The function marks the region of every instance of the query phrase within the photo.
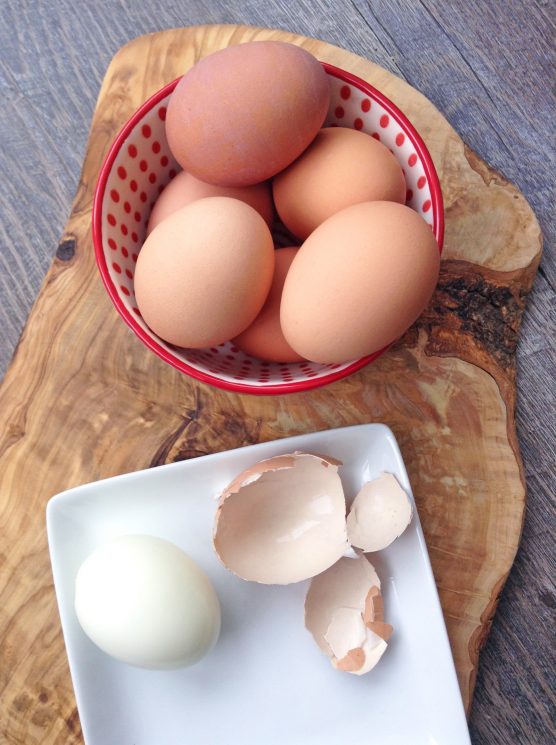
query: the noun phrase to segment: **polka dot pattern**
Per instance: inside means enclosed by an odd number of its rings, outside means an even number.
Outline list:
[[[246,355],[230,342],[209,349],[189,350],[175,348],[155,336],[145,324],[136,303],[133,285],[133,277],[139,251],[145,236],[150,210],[160,192],[178,172],[179,168],[168,147],[165,134],[165,123],[169,95],[151,107],[136,124],[121,147],[112,165],[104,191],[101,234],[108,276],[130,321],[154,340],[174,362],[233,385],[248,385],[251,389],[285,388],[295,383],[324,381],[332,374],[341,374],[352,363],[323,365],[309,362],[283,364],[267,363]],[[330,75],[332,93],[330,109],[325,125],[351,127],[370,134],[389,148],[403,167],[407,183],[407,204],[419,212],[432,227],[434,214],[430,187],[424,169],[409,135],[390,113],[385,110],[379,101],[353,84]]]
[[[133,280],[137,251],[145,236],[144,220],[148,220],[148,211],[145,205],[157,199],[159,186],[163,188],[171,179],[170,168],[175,172],[178,166],[167,146],[164,127],[166,101],[152,109],[134,129],[121,149],[113,165],[106,188],[103,206],[103,241],[105,245],[109,275],[125,306],[136,316]],[[135,254],[130,252],[131,242],[136,245]],[[158,112],[164,108],[164,115]]]

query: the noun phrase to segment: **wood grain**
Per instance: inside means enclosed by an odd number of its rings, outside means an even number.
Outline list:
[[[249,425],[245,430],[235,432],[234,436],[226,435],[226,439],[228,439],[234,443],[240,441],[251,441],[262,436],[264,433],[258,426],[256,421],[253,426]],[[179,437],[173,444],[169,444],[167,454],[162,453],[162,457],[169,458],[191,454],[191,455],[198,451],[193,447],[186,447],[185,449],[182,441],[180,445]],[[62,244],[61,248],[59,251],[60,259],[64,264],[64,259],[69,260],[71,264],[72,259],[71,255],[72,251],[71,246],[73,245],[71,238]],[[189,414],[189,420],[187,416],[185,416],[181,423],[186,429],[195,423],[194,408]],[[322,421],[323,426],[326,426],[326,417]],[[63,354],[60,358],[58,354],[58,361],[63,361]],[[190,442],[195,442],[195,435],[193,435]],[[78,240],[77,244],[78,252],[80,247],[80,241]],[[482,293],[478,292],[475,297],[480,297]],[[77,375],[79,371],[76,369],[75,374]],[[451,292],[453,295],[454,288],[452,288]],[[83,209],[86,209],[86,205],[83,205]],[[296,431],[294,425],[292,431]],[[98,298],[99,301],[102,301],[102,298]],[[149,419],[145,420],[150,424]],[[17,435],[17,427],[16,429],[16,437]],[[281,415],[284,416],[284,411]],[[496,308],[496,305],[492,306]]]

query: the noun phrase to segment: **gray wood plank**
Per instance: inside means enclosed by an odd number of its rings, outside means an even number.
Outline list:
[[[1,0],[0,15],[0,376],[4,373],[41,282],[53,256],[73,199],[95,102],[105,69],[119,47],[134,36],[169,27],[208,23],[242,23],[281,28],[321,38],[362,55],[402,76],[434,102],[467,142],[482,157],[520,187],[536,211],[545,236],[545,254],[524,321],[518,356],[518,433],[527,475],[529,499],[521,549],[502,595],[492,631],[482,655],[471,725],[472,738],[477,745],[554,742],[556,711],[550,685],[554,662],[554,466],[555,292],[555,204],[554,94],[549,79],[554,77],[555,4],[544,0],[451,0],[372,0],[299,0],[224,0],[183,2],[88,0]]]

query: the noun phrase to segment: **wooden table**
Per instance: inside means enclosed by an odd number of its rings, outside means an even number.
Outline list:
[[[527,475],[529,501],[521,549],[502,598],[482,659],[471,722],[474,743],[549,742],[554,735],[554,704],[550,697],[551,637],[555,601],[550,553],[553,548],[550,501],[554,493],[553,462],[554,402],[549,383],[555,376],[554,348],[549,333],[554,297],[553,213],[555,157],[549,134],[555,105],[545,78],[554,26],[548,3],[493,2],[475,7],[462,0],[448,4],[437,2],[372,2],[315,2],[300,9],[287,2],[214,2],[209,10],[195,1],[170,9],[148,0],[129,12],[110,2],[84,2],[51,1],[39,3],[3,3],[0,18],[1,80],[3,97],[0,128],[1,190],[2,201],[0,271],[0,367],[5,370],[43,276],[53,256],[76,187],[89,125],[100,82],[111,57],[122,44],[137,35],[166,27],[221,22],[237,22],[288,29],[324,39],[365,56],[408,80],[432,100],[466,141],[479,155],[519,186],[538,214],[545,237],[545,253],[524,323],[518,357],[518,421],[520,442]],[[23,742],[14,734],[7,742]]]

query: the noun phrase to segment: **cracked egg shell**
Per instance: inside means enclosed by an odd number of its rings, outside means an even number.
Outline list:
[[[379,579],[374,568],[365,556],[359,555],[355,559],[344,557],[329,569],[312,579],[305,603],[305,624],[320,648],[331,660],[332,665],[339,670],[360,675],[370,671],[377,663],[387,647],[387,642],[393,631],[392,627],[384,622],[383,606]]]
[[[243,579],[266,584],[288,584],[311,578],[335,564],[348,548],[346,532],[346,508],[343,488],[338,473],[340,462],[329,457],[304,453],[293,453],[264,460],[247,469],[236,477],[221,495],[215,519],[214,548],[224,566]]]
[[[384,549],[403,533],[411,521],[412,515],[412,507],[408,496],[395,477],[389,473],[382,473],[379,477],[365,484],[355,498],[350,509],[347,519],[347,530],[350,543],[355,547],[367,552],[374,552]]]

